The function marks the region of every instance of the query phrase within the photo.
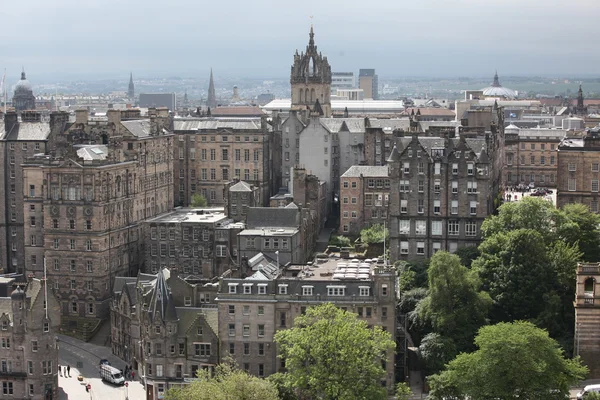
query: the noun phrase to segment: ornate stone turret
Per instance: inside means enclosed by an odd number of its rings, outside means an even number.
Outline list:
[[[331,76],[331,68],[326,57],[322,56],[314,42],[314,33],[312,25],[309,36],[309,43],[306,48],[306,52],[298,53],[294,54],[294,62],[291,68],[291,75],[290,79],[292,96],[292,110],[310,109],[315,105],[318,100],[325,117],[331,116],[330,88],[332,79]]]

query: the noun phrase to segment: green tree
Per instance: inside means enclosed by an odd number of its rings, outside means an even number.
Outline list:
[[[430,262],[428,273],[429,292],[419,309],[422,318],[430,320],[434,331],[453,340],[457,347],[457,351],[464,351],[472,348],[472,341],[478,329],[486,323],[486,318],[491,302],[487,293],[479,291],[480,282],[476,273],[461,265],[459,256],[441,251],[434,254]]]
[[[396,389],[396,399],[399,400],[408,400],[413,393],[408,384],[404,382],[402,382],[397,384]]]
[[[473,400],[496,399],[506,400],[518,398],[533,400],[560,399],[568,398],[570,386],[578,382],[586,376],[587,369],[579,359],[566,359],[557,342],[549,337],[547,332],[528,322],[519,321],[512,323],[502,323],[481,328],[475,340],[478,350],[472,353],[462,353],[449,363],[445,371],[430,378],[430,398],[434,400],[449,399],[463,399],[467,397]]]
[[[481,256],[473,262],[473,270],[477,271],[482,280],[484,289],[488,291],[493,301],[492,318],[493,322],[535,319],[545,309],[544,297],[553,290],[554,279],[552,270],[549,266],[548,253],[541,234],[529,229],[520,229],[502,233],[498,233],[485,239],[480,246]]]
[[[190,207],[205,207],[207,206],[207,202],[206,198],[199,194],[194,194],[192,197]]]
[[[390,334],[379,327],[370,329],[365,321],[359,320],[356,314],[341,310],[329,303],[308,308],[305,315],[300,316],[295,319],[293,328],[276,332],[275,341],[279,347],[281,357],[286,360],[286,378],[291,386],[303,396],[307,396],[315,399],[338,400],[362,399],[366,400],[387,399],[387,394],[380,382],[386,376],[380,361],[390,355],[395,346]]]
[[[278,400],[278,392],[275,386],[271,382],[252,376],[245,372],[235,368],[228,364],[221,364],[216,367],[214,376],[211,377],[208,371],[198,370],[198,380],[196,380],[189,385],[182,388],[174,388],[167,391],[165,398],[167,400]]]
[[[453,340],[449,338],[444,337],[437,333],[429,333],[423,338],[419,347],[419,357],[424,362],[426,374],[429,375],[437,373],[444,369],[444,366],[454,358],[458,353]]]
[[[591,212],[588,207],[582,204],[574,204],[565,205],[562,210],[567,221],[576,226],[576,229],[572,230],[570,238],[566,233],[562,234],[567,242],[572,244],[577,243],[582,254],[582,259],[589,262],[593,262],[600,261],[600,215]]]
[[[351,241],[349,237],[334,234],[330,237],[329,242],[328,244],[332,246],[341,247],[348,247],[351,245]]]
[[[457,249],[454,253],[460,258],[461,264],[467,267],[467,268],[471,268],[472,262],[479,257],[480,253],[478,247],[472,246],[467,247],[462,247]]]
[[[361,241],[368,244],[373,243],[384,243],[384,236],[386,241],[389,240],[389,230],[381,224],[375,224],[367,228],[364,228],[360,233]]]

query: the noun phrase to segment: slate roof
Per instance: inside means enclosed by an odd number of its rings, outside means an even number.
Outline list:
[[[222,116],[234,116],[255,117],[259,117],[265,114],[258,106],[218,106],[220,107],[211,108],[211,114],[213,117]]]
[[[321,123],[329,132],[336,133],[340,132],[341,127],[345,123],[348,129],[352,133],[365,133],[365,127],[364,118],[320,118]]]
[[[21,122],[14,125],[13,126],[10,132],[5,132],[6,136],[6,140],[17,141],[43,141],[47,139],[50,133],[50,125],[46,122]],[[2,125],[1,132],[4,132],[5,127]],[[4,135],[0,135],[1,138]]]
[[[251,185],[243,181],[239,181],[239,182],[231,186],[229,189],[230,192],[252,192]]]
[[[388,177],[389,173],[388,166],[372,166],[354,165],[349,168],[342,176],[347,178],[352,177],[360,177],[361,175],[364,177]]]
[[[108,150],[107,146],[103,145],[78,145],[73,147],[77,149],[77,154],[81,159],[86,160],[105,160],[108,154]]]
[[[249,207],[247,214],[247,227],[251,229],[259,227],[283,227],[296,228],[300,225],[299,220],[299,213],[298,209],[290,208],[253,207]]]
[[[136,283],[138,278],[136,277],[126,277],[116,276],[114,282],[113,289],[113,293],[120,293],[123,289],[126,284],[131,283]]]
[[[369,119],[369,124],[371,128],[380,128],[386,130],[392,130],[399,129],[408,130],[410,127],[410,120],[407,118],[396,118],[392,119]]]
[[[133,136],[138,137],[146,137],[151,136],[151,125],[150,120],[146,119],[123,121],[121,123]]]
[[[419,143],[430,157],[432,153],[433,148],[441,148],[448,149],[448,144],[443,138],[437,137],[418,137],[418,141]],[[466,138],[465,141],[466,146],[473,151],[478,158],[482,156],[482,154],[486,154],[486,146],[485,139],[473,138]],[[398,142],[403,150],[398,152],[401,153],[409,146],[412,141],[412,137],[401,137]],[[452,141],[453,148],[459,147],[460,139],[451,139]],[[392,156],[395,154],[393,149],[388,161],[393,163]],[[400,160],[399,154],[396,161]]]
[[[12,307],[11,298],[9,297],[1,297],[0,300],[0,317],[3,313],[4,314],[8,315],[12,323],[12,319],[13,321],[12,312]]]
[[[421,116],[425,117],[429,116],[444,117],[454,117],[455,115],[454,111],[445,108],[423,107],[417,107],[413,108],[408,108],[401,114],[410,115],[414,111],[415,115],[418,111]]]
[[[174,131],[196,131],[224,129],[239,130],[253,130],[260,131],[262,130],[260,118],[189,118],[184,119],[176,118],[174,120]]]
[[[40,279],[33,279],[32,280],[28,282],[26,290],[26,296],[30,298],[30,311],[34,307],[38,296],[43,287]]]
[[[178,318],[171,291],[167,283],[167,280],[171,273],[167,269],[163,268],[157,274],[151,296],[150,302],[148,306],[148,312],[151,320],[155,321],[159,318],[163,321],[176,321]]]

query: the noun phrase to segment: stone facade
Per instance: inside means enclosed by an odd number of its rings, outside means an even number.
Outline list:
[[[558,146],[560,142],[567,134],[567,130],[557,129],[520,129],[513,124],[505,128],[505,144],[506,166],[503,172],[504,181],[507,185],[528,184],[532,183],[536,186],[556,187],[556,183],[558,163]]]
[[[28,265],[34,267],[40,272],[43,267],[43,237],[27,234],[31,224],[41,225],[43,217],[41,204],[30,204],[28,209],[23,208],[24,199],[33,195],[41,190],[41,183],[31,183],[29,187],[24,185],[24,174],[22,166],[27,159],[38,153],[45,153],[51,128],[47,122],[43,122],[41,112],[31,111],[24,111],[19,120],[16,112],[9,112],[5,115],[4,124],[0,124],[0,148],[3,155],[2,170],[0,174],[0,187],[4,188],[4,195],[0,197],[0,229],[0,259],[7,272],[13,272],[24,273],[23,266]],[[27,264],[25,260],[25,243],[29,246],[38,246],[39,250],[28,255]]]
[[[141,221],[165,212],[172,207],[173,199],[172,160],[173,136],[168,133],[169,119],[166,110],[150,110],[150,119],[140,119],[138,110],[120,111],[110,109],[105,120],[88,119],[87,111],[78,112],[75,123],[69,123],[67,114],[52,114],[49,154],[31,158],[24,165],[24,188],[35,187],[35,192],[28,192],[24,200],[24,210],[44,209],[43,220],[30,220],[25,233],[25,238],[36,237],[36,245],[25,244],[26,272],[40,275],[42,268],[39,260],[34,266],[32,262],[34,254],[37,260],[46,259],[49,282],[61,304],[63,323],[76,323],[82,318],[102,319],[108,317],[109,304],[115,277],[136,274],[141,260]]]
[[[297,50],[294,56],[294,62],[291,68],[290,82],[291,86],[291,98],[292,110],[300,110],[313,109],[318,101],[325,117],[331,116],[331,102],[330,98],[331,88],[331,68],[326,57],[322,56],[314,42],[314,34],[312,25],[309,36],[309,43],[306,48],[306,51],[299,54]]]
[[[146,273],[156,274],[161,268],[169,268],[172,274],[192,279],[209,279],[220,276],[226,271],[234,267],[237,261],[237,235],[244,227],[244,223],[235,223],[224,214],[222,209],[202,209],[178,208],[174,212],[151,219],[143,222],[144,260],[141,270]]]
[[[278,118],[270,125],[265,117],[259,118],[210,118],[177,118],[174,122],[175,132],[178,136],[174,146],[175,198],[175,205],[188,206],[194,194],[200,194],[205,197],[210,206],[225,206],[227,199],[226,184],[236,179],[244,181],[259,188],[259,203],[265,205],[271,195],[277,192],[281,184],[281,137],[280,124]]]
[[[352,235],[359,235],[361,230],[374,224],[379,224],[383,225],[387,220],[387,216],[390,188],[389,170],[387,166],[353,166],[341,176],[340,200],[341,222],[340,224],[342,233]]]
[[[557,202],[558,208],[570,203],[580,203],[589,207],[592,212],[599,213],[599,194],[600,168],[600,134],[597,129],[593,129],[578,138],[564,138],[558,146],[557,195]]]
[[[58,341],[56,337],[60,324],[60,305],[49,289],[46,303],[44,293],[44,280],[31,279],[27,282],[16,282],[12,285],[17,287],[12,292],[11,296],[0,298],[0,339],[1,343],[0,352],[0,392],[4,398],[32,399],[42,400],[59,398],[58,376]]]
[[[252,374],[263,377],[285,370],[285,366],[277,356],[277,350],[273,338],[276,332],[293,326],[295,318],[305,312],[307,307],[330,301],[343,309],[357,313],[371,326],[380,326],[392,333],[394,339],[396,332],[396,280],[394,272],[373,264],[360,264],[374,272],[366,279],[339,280],[332,275],[337,263],[350,260],[327,261],[323,264],[318,263],[307,265],[291,265],[284,269],[272,279],[267,279],[261,274],[257,272],[255,279],[223,279],[220,284],[218,297],[219,317],[219,338],[221,342],[221,357],[232,357],[240,367]],[[392,392],[394,385],[394,353],[390,352],[386,368],[385,384]]]
[[[390,191],[389,220],[391,260],[419,258],[428,258],[438,250],[455,251],[458,247],[475,246],[480,242],[480,227],[484,219],[496,210],[502,170],[498,167],[502,160],[503,136],[502,131],[493,131],[479,136],[462,131],[459,139],[440,137],[420,137],[416,135],[400,138],[388,161],[390,170]]]
[[[600,333],[598,329],[600,322],[600,264],[597,263],[593,264],[579,264],[577,268],[577,281],[575,307],[575,355],[579,355],[590,370],[588,377],[591,379],[598,379],[600,376]]]
[[[260,197],[260,193],[258,188],[243,181],[236,182],[232,181],[228,188],[228,192],[229,196],[227,204],[227,215],[237,222],[246,222],[247,212],[250,207],[257,207],[261,205],[259,202]]]

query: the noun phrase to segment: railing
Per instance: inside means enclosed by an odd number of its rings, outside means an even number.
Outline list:
[[[578,272],[581,273],[585,273],[600,274],[600,265],[598,264],[580,264],[578,267]]]

